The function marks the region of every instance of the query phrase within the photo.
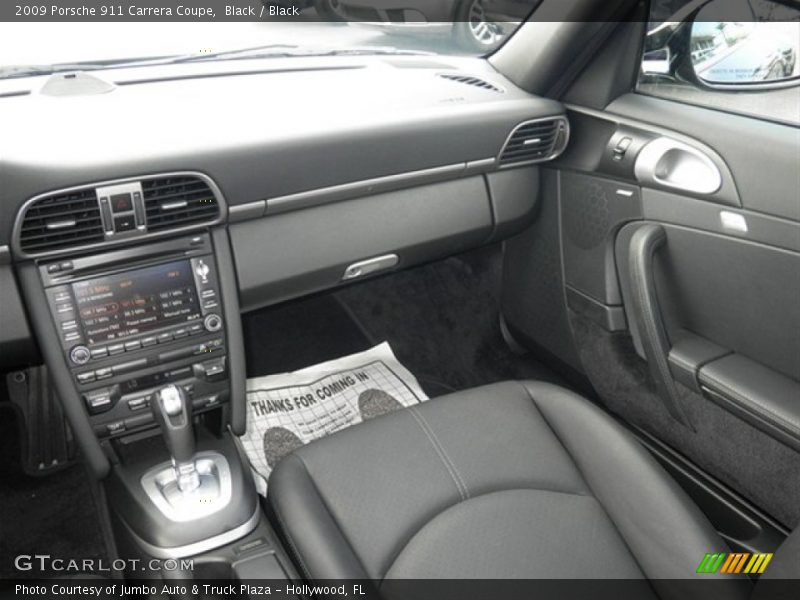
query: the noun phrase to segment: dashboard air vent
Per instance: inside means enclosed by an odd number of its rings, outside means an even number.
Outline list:
[[[489,90],[498,93],[503,93],[503,90],[499,87],[492,84],[482,79],[472,76],[456,74],[457,73],[438,73],[439,77],[460,83]]]
[[[552,159],[560,153],[566,145],[568,134],[568,125],[565,118],[554,118],[552,119],[543,119],[525,122],[517,126],[509,137],[500,155],[499,162],[500,166],[516,165],[521,163],[538,162]]]
[[[145,207],[147,231],[152,232],[195,224],[206,221],[213,221],[219,217],[220,211],[218,200],[206,181],[196,176],[174,176],[144,180],[141,182]]]
[[[27,207],[21,225],[19,237],[20,248],[27,253],[39,253],[96,243],[104,241],[104,233],[100,210],[94,188],[62,193],[37,199]]]

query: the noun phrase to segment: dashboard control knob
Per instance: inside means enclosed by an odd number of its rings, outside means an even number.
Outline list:
[[[81,365],[85,364],[90,360],[91,354],[89,348],[83,345],[77,345],[71,349],[70,353],[70,357],[71,361],[75,364]]]
[[[212,313],[207,315],[204,320],[204,325],[207,331],[212,332],[216,332],[220,330],[222,326],[222,320],[220,316],[216,314]]]

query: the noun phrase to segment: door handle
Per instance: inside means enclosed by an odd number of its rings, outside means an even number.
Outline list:
[[[677,421],[693,430],[693,428],[681,409],[677,389],[669,367],[668,359],[670,344],[663,321],[657,298],[653,265],[655,254],[667,241],[665,229],[661,226],[654,224],[645,224],[638,228],[631,238],[629,249],[629,268],[632,292],[632,316],[636,321],[650,372],[656,384],[658,394],[669,414]]]
[[[694,147],[679,141],[665,137],[659,137],[647,143],[638,154],[634,167],[634,172],[638,181],[644,185],[653,184],[691,193],[704,194],[713,194],[722,187],[722,176],[718,167],[707,155]]]

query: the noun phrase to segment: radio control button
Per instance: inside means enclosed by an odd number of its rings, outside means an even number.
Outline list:
[[[206,316],[204,320],[204,325],[206,329],[211,332],[215,332],[220,330],[222,326],[222,320],[220,316],[213,313]]]
[[[107,389],[102,389],[84,395],[84,400],[91,414],[96,414],[108,410],[112,404],[112,399],[110,391]]]
[[[157,341],[159,344],[163,343],[167,343],[173,339],[173,337],[171,333],[167,332],[168,333],[163,333],[158,335],[157,337]]]
[[[111,377],[113,373],[111,367],[101,368],[96,370],[95,373],[97,380],[105,379]]]
[[[125,431],[126,425],[124,421],[115,421],[106,425],[106,430],[108,434],[113,434]]]
[[[213,298],[217,295],[214,289],[206,289],[201,292],[201,298],[204,299],[208,299]]]
[[[154,336],[150,336],[148,337],[142,338],[141,343],[142,347],[147,347],[155,345],[157,342],[157,338]]]
[[[125,352],[126,351],[130,351],[137,350],[141,348],[141,342],[137,340],[133,340],[135,341],[131,341],[124,343]]]
[[[95,381],[95,372],[91,371],[87,371],[89,372],[85,372],[77,374],[77,379],[79,383],[84,384],[89,383]]]
[[[144,409],[149,406],[148,397],[137,397],[129,400],[127,404],[131,411],[136,411]]]
[[[60,264],[58,263],[52,263],[47,266],[47,273],[51,274],[56,273],[60,271]]]
[[[72,342],[77,341],[81,339],[81,336],[79,332],[71,332],[66,334],[63,338],[65,342]]]
[[[186,337],[188,337],[189,333],[189,331],[185,328],[179,328],[175,330],[174,329],[173,335],[174,339],[178,339]]]
[[[202,283],[206,283],[210,272],[210,267],[201,259],[196,262],[194,269],[195,274],[201,279]]]
[[[178,379],[192,376],[192,371],[191,367],[187,366],[167,372],[166,375],[169,379]]]
[[[192,335],[196,335],[200,334],[204,332],[204,328],[202,324],[198,323],[195,323],[188,327],[189,334]]]
[[[116,344],[112,344],[108,346],[108,351],[111,356],[123,353],[125,350],[125,345],[122,343],[118,343]]]
[[[95,359],[107,357],[109,353],[107,347],[101,346],[102,347],[93,348],[91,351],[91,357]]]
[[[188,347],[178,348],[159,354],[158,358],[160,362],[167,362],[178,359],[187,357],[192,355],[194,348],[190,346],[186,346]]]
[[[67,302],[71,300],[70,294],[67,292],[60,292],[55,294],[54,298],[55,302],[59,303],[63,302]]]
[[[74,364],[82,365],[87,363],[90,359],[91,355],[89,350],[86,346],[80,345],[72,348],[70,352],[70,358]]]
[[[71,312],[73,310],[73,306],[72,304],[67,302],[67,303],[58,304],[56,307],[56,311],[60,314],[67,313]]]
[[[72,261],[66,261],[60,263],[59,268],[60,271],[70,270],[73,269],[73,265]]]
[[[208,310],[210,310],[218,307],[219,306],[216,300],[210,299],[212,300],[205,300],[203,303],[203,309]]]
[[[147,358],[142,358],[133,361],[129,361],[124,363],[120,363],[112,366],[112,370],[115,375],[131,371],[137,369],[142,368],[147,366]]]
[[[74,319],[69,321],[65,321],[61,323],[61,327],[62,331],[66,332],[76,330],[77,328],[77,323]]]

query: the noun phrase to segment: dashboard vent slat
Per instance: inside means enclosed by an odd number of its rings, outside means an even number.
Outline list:
[[[100,242],[104,241],[104,232],[95,189],[82,190],[57,194],[38,199],[27,207],[21,224],[19,241],[21,249],[27,252],[46,252],[68,248],[73,246]]]
[[[499,161],[499,166],[511,166],[525,163],[540,162],[552,159],[562,152],[566,145],[568,136],[568,123],[564,117],[550,118],[522,123],[515,128],[507,140],[500,154]]]
[[[454,73],[440,73],[437,75],[441,78],[463,84],[488,90],[497,93],[504,93],[503,89],[478,77]]]
[[[171,228],[191,225],[206,221],[213,221],[219,217],[220,211],[218,200],[209,185],[203,179],[193,176],[173,176],[142,181],[142,186],[148,232],[160,231]]]

